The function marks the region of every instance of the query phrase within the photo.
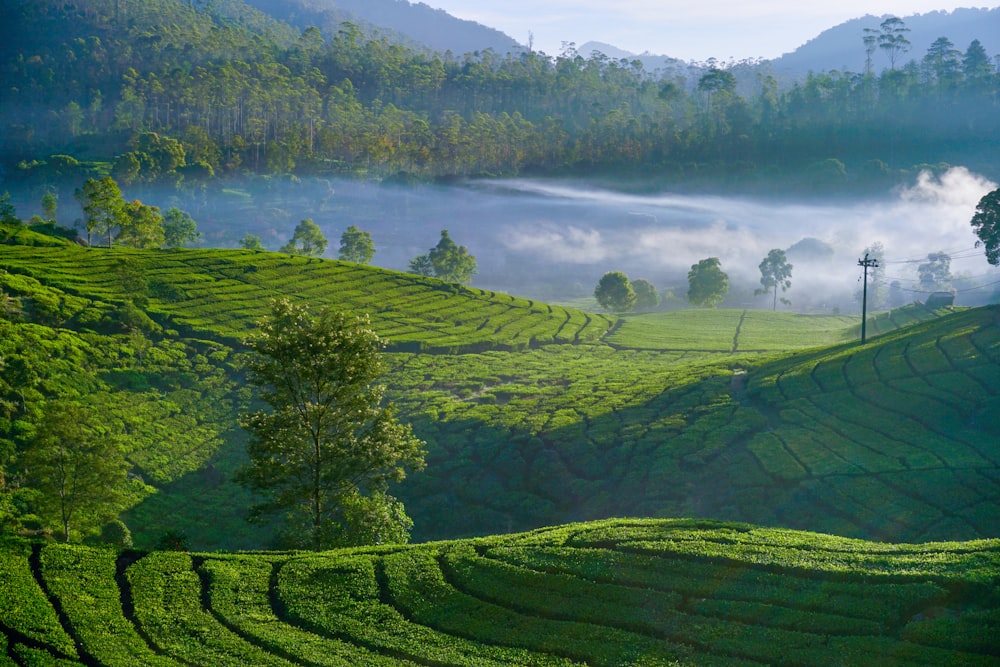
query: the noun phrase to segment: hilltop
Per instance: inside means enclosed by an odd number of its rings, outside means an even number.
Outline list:
[[[0,661],[6,664],[185,665],[644,665],[991,665],[1000,657],[994,637],[1000,628],[1000,542],[884,544],[731,523],[679,520],[628,520],[569,525],[522,534],[412,546],[309,553],[237,554],[115,551],[67,545],[0,546]]]
[[[9,308],[1,354],[32,366],[28,407],[74,388],[129,433],[133,494],[123,515],[139,545],[152,546],[166,530],[182,530],[197,548],[252,548],[267,543],[269,532],[243,524],[246,494],[230,477],[242,463],[244,434],[234,420],[249,398],[243,386],[240,342],[276,295],[370,313],[376,332],[390,339],[388,393],[428,447],[428,469],[394,489],[415,521],[414,538],[424,540],[488,534],[615,515],[712,517],[885,540],[970,539],[996,536],[1000,530],[993,507],[999,486],[997,441],[1000,341],[996,306],[950,312],[911,306],[874,317],[869,330],[880,335],[859,346],[856,318],[733,310],[691,311],[610,317],[365,266],[272,253],[220,250],[133,251],[54,247],[2,246],[0,284]],[[17,439],[19,425],[3,437]]]

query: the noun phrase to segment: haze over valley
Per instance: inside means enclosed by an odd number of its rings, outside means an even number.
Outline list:
[[[0,3],[0,666],[265,665],[643,666],[996,665],[1000,655],[1000,173],[1000,8],[935,11],[922,5],[669,4],[648,2],[452,3],[456,15],[400,0],[20,0]],[[552,44],[550,28],[604,45]],[[524,19],[539,24],[537,37],[501,33]],[[792,52],[771,62],[753,57],[763,48]]]

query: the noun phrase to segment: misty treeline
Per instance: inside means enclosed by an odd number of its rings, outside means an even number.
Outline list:
[[[409,175],[419,178],[530,173],[645,173],[684,179],[726,176],[735,181],[784,178],[804,187],[881,186],[896,179],[901,168],[957,161],[989,172],[998,169],[995,145],[1000,136],[1000,77],[995,62],[977,40],[966,46],[939,39],[926,54],[893,53],[893,65],[880,72],[818,72],[784,89],[761,63],[747,73],[747,63],[653,72],[643,70],[642,63],[577,52],[569,45],[557,57],[530,51],[502,56],[489,51],[461,56],[423,52],[366,35],[348,23],[329,41],[315,27],[298,32],[234,0],[189,3],[178,0],[79,0],[4,3],[0,108],[6,130],[0,144],[8,178],[22,173],[58,178],[52,155],[115,162],[112,173],[121,184],[170,180],[192,184],[231,173]],[[142,137],[153,131],[172,144],[153,154],[143,150]],[[858,35],[859,52],[870,48],[865,35]]]

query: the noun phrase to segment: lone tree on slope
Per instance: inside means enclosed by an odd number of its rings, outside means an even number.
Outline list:
[[[265,499],[251,510],[251,520],[278,513],[286,519],[282,547],[321,549],[345,545],[407,542],[412,524],[401,503],[387,493],[389,482],[403,480],[406,470],[423,468],[425,444],[414,436],[410,427],[397,421],[392,404],[383,403],[384,387],[375,383],[384,370],[380,352],[385,345],[370,328],[366,317],[356,317],[324,308],[314,318],[305,305],[293,305],[286,299],[273,302],[271,315],[246,342],[255,353],[250,362],[251,381],[270,408],[242,415],[240,422],[251,436],[248,448],[251,463],[238,473],[237,480]]]
[[[687,295],[688,301],[693,305],[698,306],[713,307],[721,303],[729,288],[728,275],[721,270],[721,263],[719,258],[714,257],[701,260],[697,264],[692,266],[688,274],[689,288]]]
[[[352,224],[343,232],[340,242],[340,248],[338,258],[341,260],[363,264],[370,262],[376,252],[370,232],[362,231]]]
[[[594,295],[601,307],[608,311],[621,312],[631,311],[636,302],[636,294],[627,276],[623,272],[615,271],[603,275],[595,289]]]
[[[321,257],[325,252],[328,242],[318,226],[310,218],[302,220],[295,229],[291,238],[286,245],[281,248],[281,252],[312,257]]]
[[[772,249],[759,265],[761,275],[760,282],[763,288],[755,290],[755,294],[766,294],[773,291],[773,299],[772,310],[776,310],[777,294],[779,286],[784,293],[791,285],[792,265],[788,263],[785,252],[779,249]]]

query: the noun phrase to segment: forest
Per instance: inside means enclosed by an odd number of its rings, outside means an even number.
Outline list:
[[[640,62],[577,52],[571,43],[555,56],[539,52],[442,54],[399,45],[346,22],[332,39],[325,40],[318,28],[294,29],[234,0],[184,3],[177,0],[81,0],[4,4],[0,114],[7,129],[0,141],[0,155],[8,181],[26,180],[35,186],[111,173],[121,185],[159,183],[197,189],[213,178],[244,175],[347,175],[379,179],[423,180],[527,174],[637,177],[727,187],[780,183],[804,191],[854,187],[883,189],[918,168],[960,163],[989,176],[1000,172],[1000,77],[994,60],[978,41],[957,45],[942,36],[925,54],[909,53],[903,21],[885,22],[879,35],[858,34],[858,49],[868,55],[865,72],[819,71],[791,85],[781,87],[765,63],[713,61],[667,71],[645,71]]]

